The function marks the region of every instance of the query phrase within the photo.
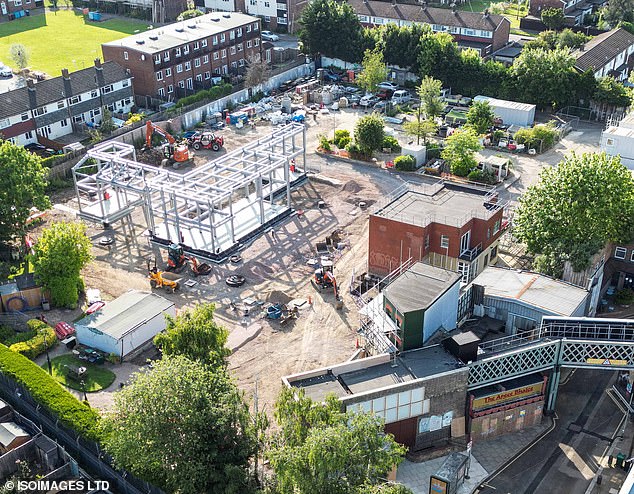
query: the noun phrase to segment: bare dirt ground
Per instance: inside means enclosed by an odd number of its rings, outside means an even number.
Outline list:
[[[217,308],[216,318],[230,331],[245,331],[245,326],[262,325],[259,334],[230,356],[230,369],[248,397],[252,397],[257,381],[259,405],[270,412],[281,385],[282,376],[347,360],[354,351],[358,321],[356,306],[347,293],[353,272],[362,273],[366,267],[368,213],[356,206],[359,200],[371,204],[381,197],[381,192],[372,175],[330,162],[314,180],[292,192],[293,208],[305,210],[302,217],[293,216],[275,227],[275,237],[269,232],[258,238],[242,252],[243,262],[214,265],[210,276],[195,278],[198,283],[191,288],[184,286],[174,294],[158,293],[174,301],[181,308],[200,302],[214,302]],[[86,288],[99,288],[105,300],[113,299],[130,289],[149,290],[146,262],[156,257],[159,267],[166,263],[165,253],[150,247],[143,233],[146,229],[140,209],[133,217],[132,225],[117,224],[106,232],[100,224],[87,224],[89,236],[93,239],[95,261],[84,271]],[[336,229],[343,229],[345,247],[334,265],[344,304],[343,310],[335,310],[333,292],[318,293],[310,283],[313,270],[305,261],[316,256],[315,242],[322,241]],[[261,317],[258,311],[251,311],[248,317],[231,309],[231,301],[240,306],[243,299],[252,298],[265,302],[283,302],[297,298],[307,300],[311,296],[313,305],[304,304],[299,318],[285,326]],[[319,115],[317,122],[307,121],[307,153],[312,164],[323,159],[314,154],[319,134],[332,135],[336,118],[337,128],[353,129],[360,112],[349,110],[332,115]],[[232,150],[272,131],[270,124],[262,124],[253,129],[224,129],[218,133],[224,135],[227,150]],[[65,191],[52,198],[55,205],[46,221],[73,221],[78,202],[72,191]],[[92,405],[107,410],[112,404],[113,394],[128,377],[132,368],[127,364],[117,374],[117,380],[109,389],[88,396]],[[59,320],[72,321],[81,314],[81,309],[52,311],[47,317],[53,325]],[[233,273],[243,274],[248,281],[242,288],[230,288],[224,282],[225,277]],[[219,154],[210,151],[198,151],[196,167]],[[99,237],[114,234],[115,242],[110,248],[99,245]],[[324,210],[317,207],[318,201],[326,201]],[[194,279],[190,273],[183,271],[185,279]]]

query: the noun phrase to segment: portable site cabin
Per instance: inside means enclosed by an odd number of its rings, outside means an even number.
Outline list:
[[[82,344],[123,358],[141,347],[166,328],[165,314],[175,316],[176,312],[174,303],[156,294],[131,290],[94,313],[83,318],[75,324],[77,341]]]
[[[495,116],[501,119],[504,125],[515,125],[523,127],[532,127],[535,117],[536,105],[496,99],[485,96],[476,96],[472,101],[488,101]]]

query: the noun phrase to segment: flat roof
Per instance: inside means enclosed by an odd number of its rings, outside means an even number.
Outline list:
[[[556,280],[540,274],[528,271],[518,271],[499,267],[489,266],[473,280],[472,284],[484,287],[485,296],[519,300],[527,304],[540,308],[553,314],[564,316],[571,316],[579,306],[585,303],[588,292],[584,289],[559,280]]]
[[[499,107],[508,108],[521,111],[530,112],[536,110],[536,105],[532,104],[518,102],[493,98],[486,96],[478,95],[473,98],[473,101],[488,101],[491,106]]]
[[[109,302],[100,310],[77,321],[76,326],[82,326],[105,334],[117,340],[141,324],[165,311],[174,305],[174,303],[156,294],[132,290]]]
[[[21,437],[27,437],[30,435],[14,422],[5,422],[0,424],[0,444],[4,447],[9,446],[16,438]]]
[[[302,378],[301,374],[287,378],[291,387],[303,389],[306,395],[315,401],[323,401],[328,395],[333,394],[339,398],[372,391],[435,375],[459,368],[463,363],[447,352],[439,344],[429,347],[403,352],[393,360],[386,354],[380,356],[348,362],[326,369],[322,369],[305,373],[307,378]],[[361,367],[347,372],[346,369],[354,366]],[[362,365],[367,362],[367,366]]]
[[[454,187],[442,183],[426,187],[412,186],[392,201],[377,209],[373,215],[404,223],[424,227],[432,223],[444,224],[450,226],[461,227],[468,223],[472,218],[477,218],[487,220],[500,209],[501,204],[490,204],[487,200],[490,196],[488,190],[471,189],[463,187]]]
[[[254,22],[260,22],[257,17],[235,12],[215,12],[170,24],[103,44],[101,46],[117,46],[126,47],[141,52],[151,54],[175,47],[210,36]]]
[[[397,278],[383,290],[385,296],[401,313],[405,313],[429,308],[438,298],[462,278],[458,273],[429,265],[422,262],[417,262]]]
[[[604,133],[605,134],[624,137],[634,137],[634,128],[625,127],[621,126],[616,127],[612,126],[605,130]]]

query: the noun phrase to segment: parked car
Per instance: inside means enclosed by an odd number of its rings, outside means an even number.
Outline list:
[[[0,76],[3,77],[11,77],[14,75],[13,74],[12,70],[8,67],[4,66],[0,66]]]
[[[384,88],[382,88],[377,91],[376,95],[379,99],[384,100],[390,99],[393,96],[394,92],[393,90]]]
[[[262,40],[267,41],[276,42],[274,41],[279,41],[279,35],[276,34],[270,31],[261,31],[261,36]]]
[[[395,91],[398,89],[398,85],[388,81],[380,82],[377,86],[378,89],[389,89],[393,91]]]
[[[373,108],[378,111],[380,112],[384,112],[386,108],[390,103],[390,100],[380,100],[375,104]]]
[[[365,95],[360,99],[359,104],[360,105],[366,107],[370,107],[375,105],[379,100],[376,96],[372,95]]]
[[[392,98],[392,103],[396,104],[400,104],[409,102],[412,98],[409,92],[405,90],[398,90],[393,93]]]

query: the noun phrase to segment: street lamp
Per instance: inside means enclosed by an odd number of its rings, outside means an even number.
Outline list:
[[[85,380],[83,379],[81,379],[80,383],[83,394],[83,402],[84,400],[87,404],[88,403],[86,391]]]
[[[47,339],[46,329],[45,331],[45,329],[41,331],[43,338],[45,349],[47,360],[49,375],[52,375],[52,367],[50,359],[49,350]]]

